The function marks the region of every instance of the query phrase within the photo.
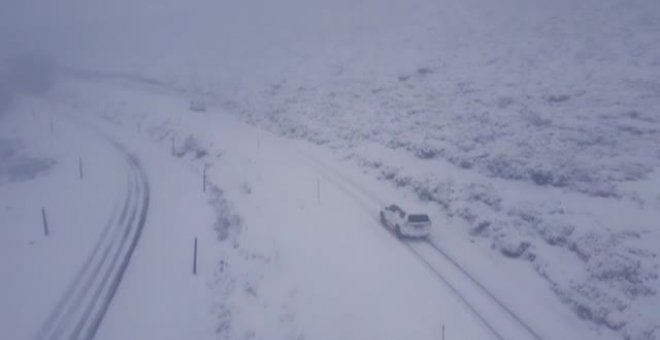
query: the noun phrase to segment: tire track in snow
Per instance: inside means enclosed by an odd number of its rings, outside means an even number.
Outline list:
[[[138,243],[145,224],[150,202],[150,190],[147,177],[138,159],[124,147],[105,134],[99,133],[106,139],[123,155],[128,167],[127,175],[128,183],[121,212],[117,215],[117,210],[112,214],[93,250],[52,312],[38,334],[37,340],[89,340],[94,338],[123,278],[133,253]]]
[[[508,307],[452,257],[431,241],[427,239],[423,241],[400,242],[426,267],[455,294],[477,319],[492,333],[494,337],[501,340],[512,339],[511,329],[507,329],[507,336],[502,335],[502,330],[498,331],[491,321],[479,310],[490,309],[496,311],[498,316],[503,314],[509,316],[509,321],[503,323],[520,329],[516,333],[514,338],[543,340],[543,337],[512,310]],[[387,204],[377,196],[353,180],[296,147],[296,152],[303,156],[302,158],[319,171],[323,177],[343,192],[354,199],[366,211],[373,216],[374,221],[380,225],[380,221],[376,216],[378,211]],[[465,292],[472,290],[472,295],[481,295],[480,301],[470,301],[479,299],[470,298]],[[424,250],[424,246],[442,258],[430,259],[435,256]],[[459,273],[462,278],[446,273],[452,270]],[[472,289],[464,285],[458,286],[459,281],[464,284],[471,285]],[[490,301],[490,306],[485,306],[484,300]],[[444,261],[446,265],[439,265],[440,261]],[[501,326],[503,321],[497,320]],[[437,269],[442,266],[444,271]],[[452,276],[452,281],[447,277]],[[394,236],[390,230],[386,229]]]
[[[442,256],[447,260],[463,274],[467,278],[482,291],[512,318],[516,320],[516,322],[522,326],[537,340],[542,340],[543,338],[533,329],[515,313],[491,292],[462,266],[458,262],[429,239],[425,239],[424,242],[428,244],[433,250]]]

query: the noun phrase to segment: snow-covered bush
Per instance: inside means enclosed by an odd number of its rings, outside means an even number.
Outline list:
[[[494,187],[491,185],[475,183],[469,183],[465,188],[467,200],[473,202],[479,202],[484,204],[497,211],[501,209],[502,198],[498,195]]]
[[[522,161],[509,155],[503,154],[497,154],[496,156],[488,158],[486,167],[490,176],[506,179],[520,180],[527,177],[524,170]]]
[[[528,240],[521,236],[516,233],[502,233],[499,237],[495,237],[493,243],[497,250],[505,256],[512,258],[519,258],[527,251],[531,244]]]
[[[0,139],[0,185],[4,182],[21,181],[30,180],[49,171],[57,163],[56,160],[49,158],[38,158],[29,156],[22,154],[21,150],[23,147],[19,140]]]
[[[236,244],[236,240],[241,231],[242,225],[242,220],[240,216],[232,211],[227,200],[224,198],[224,194],[222,190],[213,184],[210,184],[210,198],[209,202],[216,214],[216,220],[214,224],[214,228],[218,235],[218,239],[222,241],[227,240],[231,241],[231,243]]]
[[[533,225],[535,229],[544,240],[550,245],[559,245],[563,246],[568,244],[569,240],[575,229],[575,226],[563,220],[557,219],[545,219]]]

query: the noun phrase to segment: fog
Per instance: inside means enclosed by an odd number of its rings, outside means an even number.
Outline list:
[[[450,339],[659,339],[660,215],[660,0],[3,0],[0,9],[0,251],[0,270],[9,287],[0,291],[0,339],[93,339],[98,330],[99,339],[436,339],[447,330]],[[404,211],[425,218],[424,223],[406,218]]]
[[[424,12],[425,1],[408,2],[392,1],[304,1],[300,0],[264,1],[156,0],[95,2],[79,0],[52,1],[36,0],[9,0],[4,2],[0,18],[1,49],[4,59],[25,51],[36,51],[47,54],[63,65],[96,69],[170,73],[196,76],[213,74],[222,78],[233,77],[245,77],[245,73],[266,73],[282,66],[282,60],[317,58],[321,55],[347,58],[355,52],[371,53],[378,59],[376,51],[392,41],[405,38],[411,26]]]
[[[281,80],[284,76],[302,81],[322,81],[326,75],[343,74],[362,78],[387,77],[425,62],[441,60],[449,71],[483,64],[482,55],[497,55],[515,64],[537,61],[561,49],[565,53],[583,53],[569,49],[584,48],[586,54],[598,53],[615,27],[623,29],[631,22],[625,22],[631,12],[656,12],[659,6],[652,1],[623,2],[619,1],[532,1],[510,0],[494,3],[481,1],[379,0],[350,1],[292,0],[277,1],[147,0],[88,1],[4,0],[0,15],[0,60],[11,60],[24,53],[39,54],[39,58],[50,58],[52,63],[69,68],[135,73],[182,82],[236,84],[258,84]],[[614,51],[631,48],[627,46],[615,46]],[[625,43],[622,38],[608,44]],[[612,53],[609,48],[602,53]]]

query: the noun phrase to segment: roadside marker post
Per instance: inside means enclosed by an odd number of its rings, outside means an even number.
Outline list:
[[[81,157],[79,157],[79,176],[80,180],[82,180],[84,176],[83,171],[83,162]]]
[[[45,236],[49,236],[49,231],[47,217],[46,212],[44,207],[41,208],[42,217],[44,232]]]
[[[194,248],[193,265],[193,275],[197,275],[197,237],[195,237],[194,240]]]
[[[206,192],[207,174],[206,175],[208,166],[209,165],[205,164],[203,170],[203,192]]]

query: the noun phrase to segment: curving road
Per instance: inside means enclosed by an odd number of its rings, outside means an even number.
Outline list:
[[[104,228],[93,250],[76,276],[49,316],[37,335],[37,340],[88,340],[94,338],[120,284],[128,266],[132,255],[139,241],[146,222],[150,198],[150,189],[147,177],[138,159],[121,145],[107,136],[103,135],[123,155],[127,165],[127,184],[123,200],[114,211]]]
[[[526,321],[491,292],[459,263],[434,243],[427,239],[417,241],[413,240],[400,242],[433,273],[443,284],[447,286],[485,328],[492,334],[494,339],[505,340],[530,339],[537,340],[544,340],[543,336]],[[358,183],[317,159],[301,150],[295,150],[329,182],[333,183],[337,188],[354,199],[362,208],[373,216],[374,222],[380,225],[378,213],[387,203]],[[397,236],[389,229],[385,228],[395,237]]]

